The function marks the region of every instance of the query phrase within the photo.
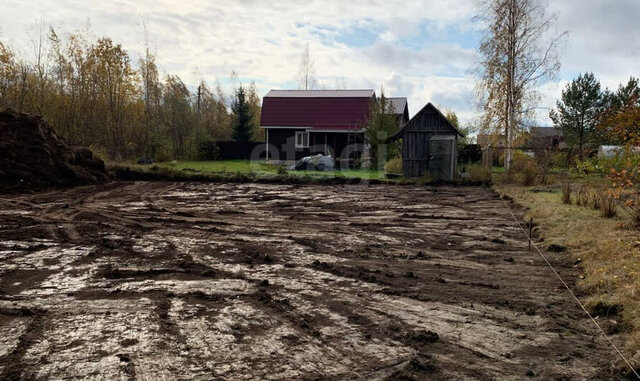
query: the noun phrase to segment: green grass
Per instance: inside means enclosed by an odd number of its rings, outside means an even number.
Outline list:
[[[219,161],[183,161],[163,163],[158,163],[159,166],[179,170],[192,170],[207,173],[245,173],[268,174],[274,174],[278,172],[278,165],[261,162],[253,162],[246,160],[223,160]],[[385,179],[385,171],[381,171],[364,169],[360,170],[352,169],[341,171],[340,170],[323,172],[317,171],[302,171],[288,170],[287,174],[293,176],[311,176],[334,177],[369,179]]]
[[[216,172],[237,173],[277,173],[277,166],[272,164],[267,164],[263,162],[253,162],[246,160],[222,160],[220,161],[182,161],[163,163],[157,164],[164,167],[169,167],[180,170],[190,169],[205,172],[218,173]]]

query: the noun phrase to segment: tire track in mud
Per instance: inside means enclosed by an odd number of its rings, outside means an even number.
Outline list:
[[[427,379],[482,378],[519,379],[530,373],[542,379],[607,377],[610,354],[594,341],[595,335],[577,309],[554,284],[543,263],[527,250],[494,193],[480,188],[366,187],[126,182],[0,199],[0,204],[13,214],[0,214],[0,238],[17,239],[21,244],[11,248],[0,268],[0,335],[14,335],[3,323],[2,311],[10,302],[24,309],[39,308],[64,319],[59,327],[33,325],[3,359],[13,365],[1,369],[7,376],[18,363],[26,373],[48,377],[149,379],[165,377],[248,379]],[[75,259],[56,264],[37,255],[44,250],[33,238],[39,234],[54,246],[46,250],[76,250]],[[560,253],[551,257],[567,279],[575,279],[574,269]],[[58,366],[21,361],[28,348],[30,355],[53,358]],[[17,284],[19,271],[36,266],[46,272]],[[92,337],[92,343],[72,337],[75,329]],[[62,347],[64,341],[78,341],[78,348]],[[49,346],[26,344],[48,342]]]

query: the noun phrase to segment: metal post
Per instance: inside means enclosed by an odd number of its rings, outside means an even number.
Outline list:
[[[196,151],[197,159],[200,159],[199,155],[200,151],[200,114],[201,92],[201,86],[198,86],[197,91],[197,100],[196,121]]]
[[[266,161],[268,164],[269,158],[269,130],[268,128],[264,129],[266,130],[265,135],[266,135],[265,144],[265,153]]]

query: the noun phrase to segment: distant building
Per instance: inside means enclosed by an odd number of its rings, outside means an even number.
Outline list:
[[[409,120],[409,115],[407,99],[406,97],[391,97],[387,98],[391,104],[391,108],[398,122],[398,125],[400,128],[406,124]]]
[[[531,127],[530,138],[529,145],[533,147],[546,148],[567,148],[562,130],[558,128],[554,127]]]

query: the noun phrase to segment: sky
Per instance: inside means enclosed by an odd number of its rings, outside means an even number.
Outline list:
[[[383,87],[386,96],[403,96],[408,98],[410,115],[416,113],[428,102],[455,111],[463,123],[470,123],[478,114],[473,94],[474,82],[473,69],[479,59],[476,51],[481,31],[473,19],[477,12],[475,2],[468,0],[415,1],[375,0],[240,0],[136,1],[120,0],[99,1],[85,0],[0,0],[0,39],[25,56],[33,55],[33,41],[41,24],[54,27],[60,36],[80,30],[90,30],[95,37],[108,36],[128,50],[136,65],[147,38],[156,55],[161,72],[178,75],[193,89],[201,79],[213,84],[217,79],[225,88],[232,86],[231,72],[235,72],[242,83],[255,82],[260,96],[272,89],[298,89],[299,64],[304,47],[308,44],[319,86],[323,88],[373,88],[378,95]],[[582,72],[592,71],[605,87],[615,88],[631,76],[640,76],[640,0],[554,0],[547,3],[547,13],[557,16],[556,33],[568,31],[560,48],[561,69],[556,79],[539,86],[540,100],[535,123],[539,125],[552,125],[548,115],[567,82]]]

